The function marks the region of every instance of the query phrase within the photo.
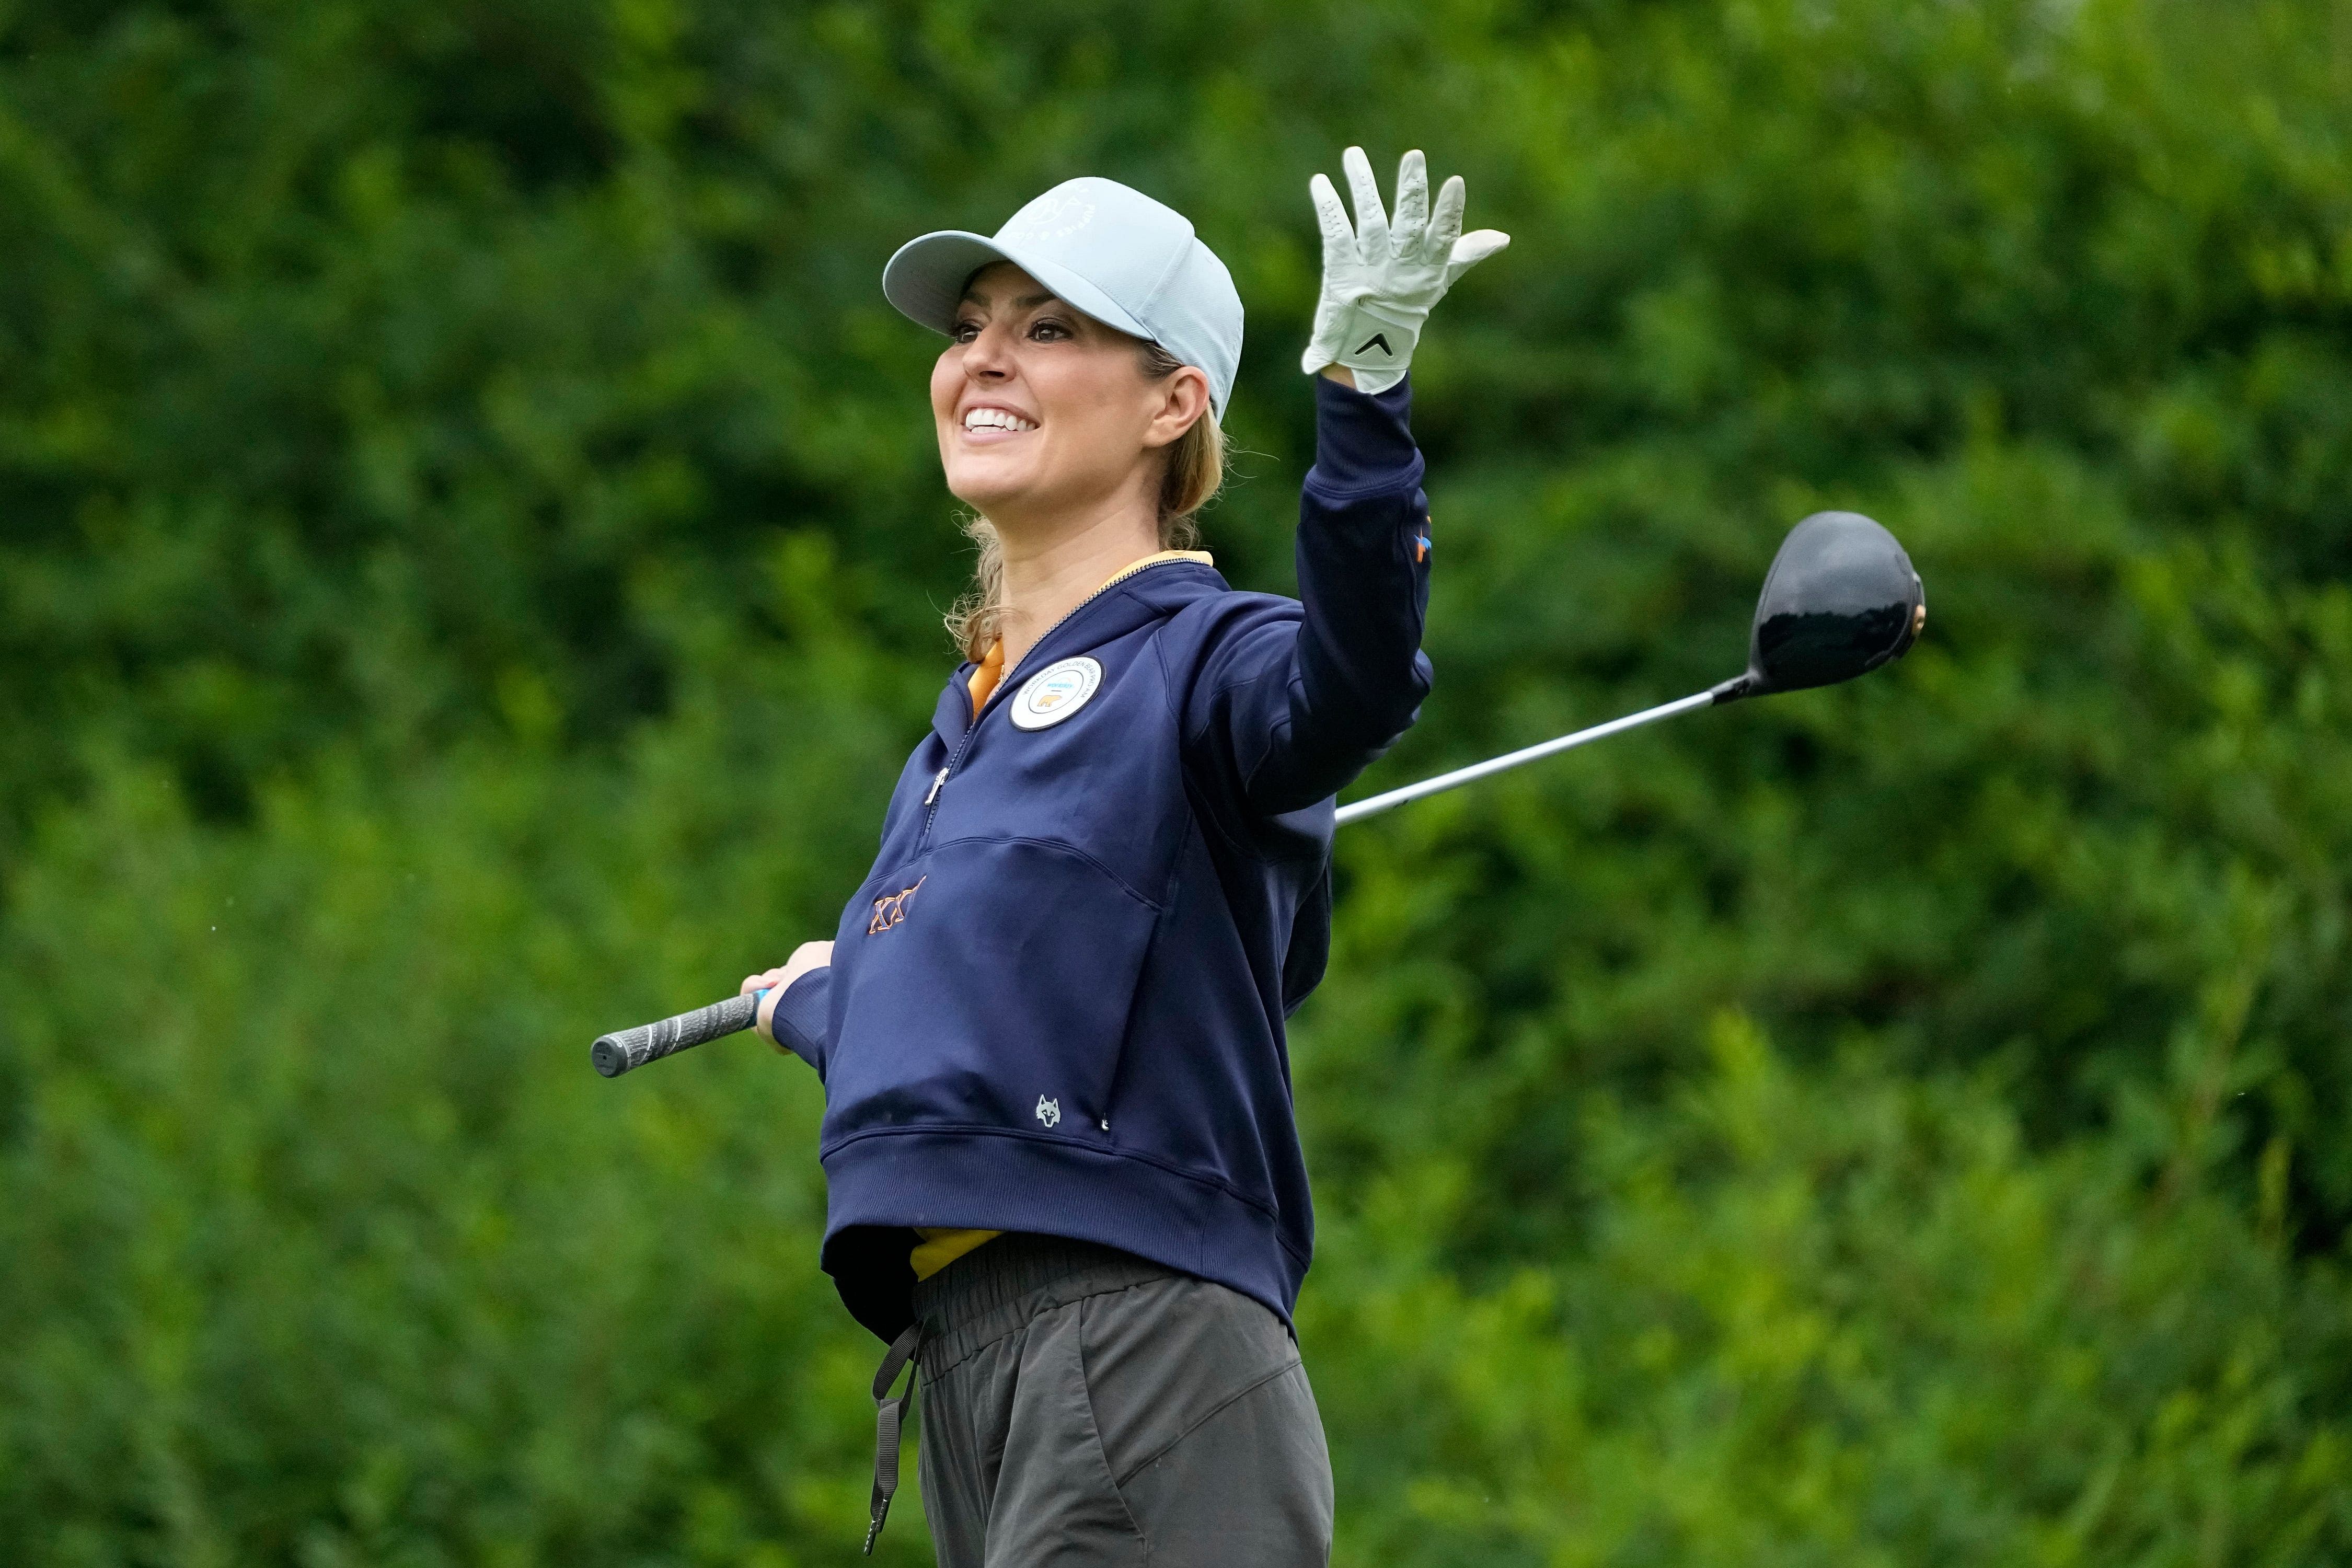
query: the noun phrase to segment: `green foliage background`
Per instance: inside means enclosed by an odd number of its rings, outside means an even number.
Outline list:
[[[1294,1040],[1323,1228],[1299,1325],[1335,1447],[1344,1564],[2324,1563],[2352,1560],[2352,18],[2319,0],[1637,0],[749,5],[748,0],[0,0],[0,1539],[26,1564],[809,1563],[848,1560],[862,1523],[873,1353],[816,1272],[815,1083],[741,1040],[613,1085],[585,1068],[595,1031],[699,1002],[832,923],[950,657],[935,620],[965,568],[919,402],[931,342],[882,306],[877,268],[913,232],[994,224],[1054,179],[1099,171],[1175,202],[1233,266],[1252,316],[1232,429],[1251,454],[1207,531],[1236,582],[1281,588],[1311,405],[1294,367],[1316,281],[1306,177],[1360,140],[1381,163],[1419,144],[1517,244],[1449,300],[1415,372],[1439,536],[1435,698],[1370,788],[1697,688],[1735,669],[1756,581],[1786,525],[1825,504],[1870,510],[1904,537],[1930,585],[1929,637],[1886,676],[1685,721],[1347,834],[1335,965]],[[912,1508],[883,1553],[927,1560]]]

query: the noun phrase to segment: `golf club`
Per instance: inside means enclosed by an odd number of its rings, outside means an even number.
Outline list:
[[[1335,816],[1340,826],[1569,750],[1689,711],[1748,698],[1844,682],[1904,656],[1923,630],[1927,616],[1923,583],[1898,541],[1874,520],[1852,511],[1823,511],[1803,518],[1785,538],[1768,572],[1752,622],[1748,668],[1706,690],[1342,806]],[[675,1017],[599,1037],[592,1047],[592,1062],[608,1079],[664,1056],[751,1026],[758,997],[739,996]]]
[[[1903,547],[1885,527],[1858,512],[1824,510],[1803,519],[1785,538],[1769,570],[1751,626],[1748,666],[1743,673],[1706,690],[1342,806],[1335,817],[1342,825],[1568,750],[1690,711],[1747,698],[1843,682],[1903,656],[1925,626],[1924,586]]]

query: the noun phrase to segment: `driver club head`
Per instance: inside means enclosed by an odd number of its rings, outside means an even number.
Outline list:
[[[1924,585],[1901,544],[1879,522],[1853,511],[1823,511],[1803,518],[1785,538],[1768,573],[1753,620],[1748,669],[1714,689],[1717,702],[1843,682],[1903,656],[1925,626]]]

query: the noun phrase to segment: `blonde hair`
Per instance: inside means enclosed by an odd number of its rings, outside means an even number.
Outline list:
[[[1205,410],[1170,447],[1159,498],[1158,537],[1160,551],[1187,550],[1196,547],[1201,537],[1193,515],[1222,489],[1227,443],[1213,410]],[[968,658],[980,660],[998,637],[1003,612],[1003,559],[1002,541],[992,522],[975,512],[963,519],[962,528],[979,549],[972,584],[943,617],[949,635]],[[1142,374],[1160,382],[1185,366],[1157,342],[1139,342]]]

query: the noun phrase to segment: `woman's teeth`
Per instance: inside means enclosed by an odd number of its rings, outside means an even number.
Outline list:
[[[977,408],[970,411],[964,416],[963,427],[968,431],[989,428],[998,428],[1016,432],[1031,431],[1038,427],[1036,424],[1005,410],[993,408]]]

